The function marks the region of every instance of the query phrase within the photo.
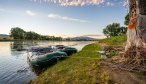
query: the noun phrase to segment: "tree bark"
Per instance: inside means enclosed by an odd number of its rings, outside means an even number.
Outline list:
[[[137,22],[136,20],[136,23],[130,23],[132,24],[136,24],[135,28],[128,28],[128,32],[127,33],[128,38],[127,43],[126,50],[130,47],[132,46],[141,47],[143,46],[144,48],[146,41],[146,0],[129,0],[129,6],[130,12],[129,10],[130,17],[131,19],[136,18]],[[131,21],[132,20],[128,21],[131,22]],[[130,27],[129,25],[128,27]]]
[[[125,48],[125,52],[126,51],[124,56],[126,60],[125,61],[126,63],[139,65],[146,66],[146,50],[145,46],[146,40],[146,0],[129,0],[129,9],[130,19],[128,27],[127,36],[127,44]]]
[[[140,15],[142,17],[139,17],[139,26],[138,24],[140,31],[141,29],[142,35],[142,37],[145,43],[146,43],[146,0],[138,0],[139,16]]]
[[[139,14],[144,15],[146,15],[146,0],[138,0],[139,6],[138,5],[139,9]]]

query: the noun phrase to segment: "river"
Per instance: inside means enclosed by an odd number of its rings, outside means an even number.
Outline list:
[[[90,41],[41,41],[37,42],[39,41],[33,42],[29,41],[21,42],[15,41],[17,42],[0,42],[0,84],[25,84],[29,82],[31,80],[35,79],[37,76],[38,75],[34,72],[33,67],[30,66],[27,60],[27,55],[26,50],[33,46],[41,46],[58,45],[64,45],[74,47],[78,49],[78,51],[82,49],[85,45],[92,43],[94,42]]]

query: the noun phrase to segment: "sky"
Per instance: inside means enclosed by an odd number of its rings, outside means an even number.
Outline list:
[[[25,30],[26,31],[33,31],[43,35],[49,35],[60,36],[65,37],[65,36],[69,37],[85,35],[102,35],[102,31],[107,25],[113,23],[113,22],[120,23],[122,27],[123,25],[124,27],[124,18],[127,13],[126,7],[122,6],[124,5],[124,0],[74,0],[75,1],[65,0],[55,0],[52,2],[54,0],[0,0],[0,34],[9,34],[11,28],[15,27],[19,27]]]

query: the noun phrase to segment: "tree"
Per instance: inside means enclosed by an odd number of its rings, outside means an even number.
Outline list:
[[[25,39],[30,40],[39,40],[40,39],[40,35],[34,32],[30,31],[28,32],[26,32],[25,35]]]
[[[18,27],[14,27],[16,28],[12,28],[10,31],[10,36],[14,38],[15,39],[24,39],[25,31],[22,29]]]
[[[125,19],[124,24],[127,25],[129,24],[129,16],[130,18],[129,14],[129,12],[125,17]]]
[[[118,23],[114,23],[107,25],[105,29],[103,29],[103,34],[104,32],[105,36],[109,37],[113,36],[117,36],[125,34],[127,29],[124,27],[120,27],[120,24]]]
[[[103,29],[103,33],[108,39],[110,36],[108,30],[106,29],[107,28]]]
[[[127,30],[127,27],[120,27],[119,31],[120,29],[119,34],[120,35],[126,34]]]
[[[129,2],[129,8],[130,12],[129,10],[130,20],[128,25],[127,40],[127,44],[125,48],[126,53],[125,54],[124,56],[126,60],[125,61],[126,63],[131,64],[143,66],[146,66],[146,56],[145,52],[146,54],[145,48],[146,36],[145,38],[146,32],[145,33],[146,25],[146,0],[128,0]]]

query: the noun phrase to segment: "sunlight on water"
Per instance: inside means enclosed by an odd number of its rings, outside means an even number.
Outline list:
[[[10,42],[0,42],[0,50],[1,56],[8,56],[8,53],[9,55],[11,51],[10,50]]]

